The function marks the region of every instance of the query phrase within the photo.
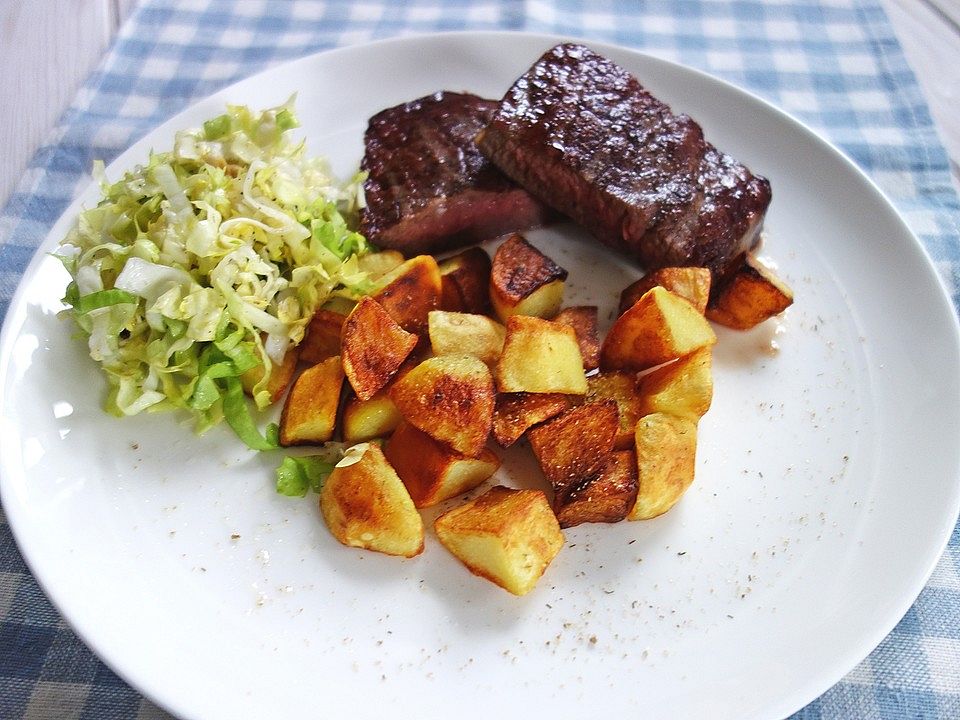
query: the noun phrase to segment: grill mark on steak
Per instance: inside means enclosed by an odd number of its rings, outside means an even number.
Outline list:
[[[648,270],[671,265],[704,265],[712,269],[715,279],[724,278],[742,262],[743,252],[751,246],[770,199],[769,184],[706,142],[699,125],[655,98],[625,69],[579,44],[560,44],[546,53],[508,90],[492,120],[476,139],[481,151],[508,176],[555,209],[577,222],[606,244],[633,257]]]
[[[367,206],[361,213],[361,232],[377,246],[398,249],[406,255],[438,252],[544,224],[554,215],[547,207],[500,172],[476,147],[473,139],[494,114],[499,103],[470,94],[439,92],[383,111],[370,118],[365,135],[365,154],[360,167],[369,173],[364,185]]]

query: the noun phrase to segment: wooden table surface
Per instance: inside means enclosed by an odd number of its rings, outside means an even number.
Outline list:
[[[94,68],[136,0],[44,0],[40,3],[8,2],[0,3],[0,66],[5,69],[3,82],[0,86],[0,145],[5,160],[0,166],[0,208],[4,204],[37,147],[42,144],[86,76]],[[922,86],[952,162],[954,178],[960,179],[960,53],[960,0],[882,0],[907,56]],[[63,18],[77,18],[72,22],[64,22]]]

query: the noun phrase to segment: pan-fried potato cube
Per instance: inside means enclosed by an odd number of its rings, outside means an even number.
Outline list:
[[[364,296],[344,322],[341,340],[342,358],[345,373],[357,396],[367,401],[387,384],[413,350],[418,341],[417,336],[402,329],[392,317],[375,300]]]
[[[605,370],[644,370],[689,354],[701,348],[711,346],[716,343],[716,335],[705,318],[686,300],[666,290],[659,285],[647,292],[616,321],[608,333],[601,348],[600,367]]]
[[[399,266],[404,262],[404,257],[401,252],[391,249],[385,249],[374,253],[369,253],[359,257],[358,260],[359,269],[367,273],[370,280],[375,281],[387,273],[393,270]]]
[[[450,449],[404,421],[398,426],[385,447],[384,454],[404,483],[416,507],[424,508],[465,493],[481,485],[499,468],[500,459],[485,447],[477,458],[466,457]]]
[[[300,359],[304,362],[312,364],[318,363],[328,358],[339,355],[341,351],[341,334],[346,315],[326,309],[318,309],[312,317],[308,325],[304,339],[300,344]]]
[[[279,425],[279,444],[285,447],[302,444],[319,444],[329,441],[334,434],[344,377],[341,361],[338,355],[304,369],[294,382],[284,404]]]
[[[675,505],[693,482],[695,470],[697,424],[692,420],[663,413],[654,413],[643,417],[638,421],[636,429],[636,450],[638,474],[638,492],[636,502],[626,517],[630,520],[649,519],[665,513]]]
[[[489,288],[491,265],[490,256],[481,247],[472,247],[439,262],[442,285],[440,309],[449,311],[482,314],[486,313],[490,305]]]
[[[484,315],[442,311],[430,311],[428,318],[428,329],[432,350],[435,355],[458,354],[467,354],[477,357],[489,366],[494,365],[501,353],[506,333],[505,327],[496,321]]]
[[[662,412],[697,421],[708,411],[712,403],[713,385],[711,368],[712,364],[712,352],[710,347],[696,351],[685,357],[658,368],[640,378],[638,388],[640,414],[645,415],[656,412]]]
[[[618,314],[622,315],[628,309],[649,290],[656,286],[660,286],[686,299],[701,313],[705,312],[710,295],[711,285],[711,274],[708,268],[700,267],[664,267],[647,274],[625,288],[621,293]]]
[[[570,396],[559,393],[500,393],[497,397],[493,420],[493,435],[500,447],[508,447],[517,441],[530,427],[556,416],[571,406]]]
[[[498,317],[503,321],[513,315],[525,315],[551,319],[556,314],[562,303],[565,281],[568,275],[567,271],[537,249],[518,234],[514,234],[501,244],[494,254],[490,278],[490,301]]]
[[[406,421],[465,456],[476,457],[481,454],[491,430],[495,398],[493,381],[489,370],[483,362],[469,355],[443,355],[426,359],[393,383],[389,395]]]
[[[588,390],[585,399],[591,401],[611,399],[617,402],[619,422],[614,447],[617,451],[634,447],[634,433],[637,420],[642,415],[637,387],[636,375],[631,372],[608,371],[599,373],[588,378]]]
[[[299,360],[300,352],[299,345],[288,348],[280,365],[274,364],[265,388],[270,398],[271,403],[278,401],[286,391],[295,374]],[[256,386],[262,379],[264,370],[263,365],[258,365],[243,373],[240,377],[241,384],[244,390],[248,395],[252,395]]]
[[[603,467],[613,447],[619,423],[616,404],[614,400],[602,400],[573,407],[560,415],[528,431],[530,446],[544,474],[553,487],[556,501],[560,502],[576,484],[598,473]]]
[[[379,447],[374,444],[366,444],[360,457],[347,458],[336,466],[322,486],[319,503],[322,515],[333,536],[344,545],[362,548],[393,555],[412,557],[422,552],[424,544],[424,529],[422,519],[400,478],[387,461]]]
[[[521,490],[495,486],[479,497],[447,512],[437,518],[434,527],[440,542],[474,574],[487,579],[515,595],[521,596],[531,591],[564,544],[564,536],[543,492],[539,490]]]
[[[370,296],[378,302],[403,329],[418,334],[426,332],[428,312],[439,308],[441,292],[441,278],[438,264],[432,256],[420,255],[411,258],[378,279],[377,283],[381,288]]]
[[[498,390],[502,392],[517,392],[583,394],[587,391],[586,377],[575,333],[571,327],[534,317],[515,315],[507,319],[507,331],[503,349],[494,370]]]
[[[403,419],[400,413],[389,394],[390,384],[396,382],[424,359],[415,350],[403,363],[393,376],[386,387],[367,400],[364,400],[351,393],[345,401],[341,418],[341,432],[345,443],[359,443],[379,438],[383,438],[391,434]]]
[[[744,330],[752,328],[761,322],[782,312],[793,303],[793,292],[784,281],[752,255],[748,254],[744,264],[727,286],[723,288],[707,309],[707,316],[710,320],[731,328]]]
[[[344,442],[352,444],[384,437],[393,432],[402,419],[400,414],[387,391],[383,390],[365,401],[353,395],[345,402],[342,418],[342,433]]]
[[[597,474],[573,487],[566,495],[555,502],[554,507],[561,529],[589,522],[601,522],[610,523],[622,521],[634,506],[638,489],[636,456],[633,449],[613,452],[609,454],[603,467]]]
[[[553,321],[573,327],[580,349],[584,367],[587,371],[597,369],[599,362],[600,345],[598,329],[598,308],[594,306],[577,306],[562,309],[553,319]]]

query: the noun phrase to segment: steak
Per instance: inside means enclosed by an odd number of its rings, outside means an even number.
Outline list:
[[[366,207],[361,213],[361,232],[376,246],[396,249],[407,255],[434,253],[545,224],[554,213],[502,173],[475,147],[474,138],[496,112],[499,103],[470,94],[439,92],[380,112],[370,119],[365,135],[365,154],[360,168],[369,174],[364,184]]]
[[[715,279],[724,279],[741,265],[744,253],[755,243],[770,196],[769,183],[705,141],[701,127],[686,115],[673,113],[670,107],[653,96],[625,69],[579,44],[561,44],[548,51],[507,91],[490,123],[477,136],[477,146],[498,168],[524,188],[595,235],[603,243],[634,258],[649,271],[664,266],[704,265],[711,269]]]
[[[698,224],[689,248],[677,247],[677,258],[688,258],[683,264],[710,268],[714,276],[714,285],[722,287],[742,265],[746,252],[758,245],[765,214],[772,197],[770,184],[766,178],[757,175],[728,155],[709,145],[700,166],[699,183],[705,194],[698,215]]]

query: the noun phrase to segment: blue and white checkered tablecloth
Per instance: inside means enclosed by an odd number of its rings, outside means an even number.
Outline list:
[[[323,49],[397,35],[461,29],[552,32],[624,45],[705,70],[757,93],[818,130],[852,157],[890,196],[933,256],[955,302],[960,303],[960,202],[950,179],[948,159],[939,141],[926,104],[887,18],[876,0],[636,0],[632,2],[573,0],[330,0],[326,2],[246,0],[144,0],[128,20],[97,70],[90,76],[44,146],[36,153],[0,218],[0,317],[5,315],[13,293],[33,253],[76,192],[88,182],[92,161],[112,158],[158,124],[200,98],[264,68]],[[48,602],[21,559],[9,529],[0,514],[0,718],[126,720],[169,717],[122,682],[79,641]],[[956,530],[927,587],[897,627],[867,659],[823,696],[797,714],[796,718],[960,718],[960,530]]]

